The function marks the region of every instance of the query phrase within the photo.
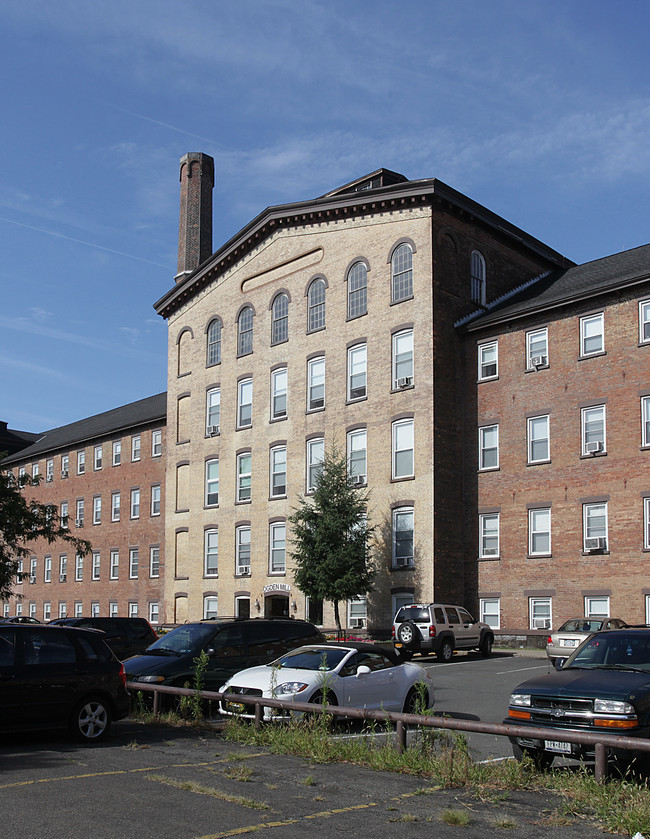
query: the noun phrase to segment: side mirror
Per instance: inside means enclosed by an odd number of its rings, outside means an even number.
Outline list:
[[[554,658],[554,666],[556,670],[562,670],[568,658],[564,657]]]
[[[366,675],[370,673],[371,673],[371,669],[366,665],[361,664],[357,669],[356,674],[357,677]]]

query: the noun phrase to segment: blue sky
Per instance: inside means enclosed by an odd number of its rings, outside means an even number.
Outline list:
[[[269,205],[312,198],[383,165],[414,178],[438,177],[579,263],[650,242],[650,4],[645,0],[571,0],[356,0],[111,0],[106,4],[77,0],[20,0],[0,8],[0,131],[2,163],[0,182],[0,416],[13,428],[36,431],[58,426],[166,389],[166,324],[151,307],[172,285],[176,267],[180,157],[188,151],[205,151],[216,159],[214,249]]]

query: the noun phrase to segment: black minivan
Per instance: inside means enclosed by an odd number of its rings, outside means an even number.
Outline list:
[[[158,636],[146,619],[134,617],[72,617],[70,618],[57,618],[49,623],[59,625],[65,625],[100,630],[104,633],[104,639],[120,661],[143,652],[146,648],[157,640]]]
[[[248,619],[214,620],[182,624],[161,637],[141,655],[128,659],[124,663],[128,681],[181,687],[194,681],[195,658],[204,650],[210,659],[204,677],[205,690],[217,691],[231,675],[245,668],[267,663],[291,650],[304,645],[322,643],[326,640],[320,630],[311,623],[296,619],[282,619],[246,618]]]

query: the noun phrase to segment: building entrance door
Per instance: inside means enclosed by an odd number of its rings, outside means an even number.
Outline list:
[[[265,598],[265,617],[289,617],[289,600],[288,595],[278,594],[270,595]]]

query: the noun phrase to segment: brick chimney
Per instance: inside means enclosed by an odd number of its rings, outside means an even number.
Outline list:
[[[187,153],[180,159],[180,212],[179,229],[178,272],[175,278],[177,283],[194,270],[212,254],[212,192],[214,185],[214,159],[205,153]]]

